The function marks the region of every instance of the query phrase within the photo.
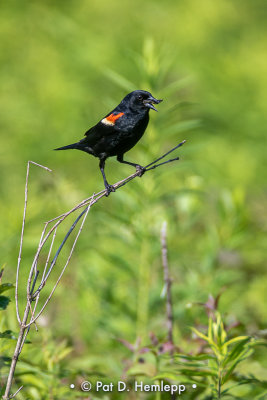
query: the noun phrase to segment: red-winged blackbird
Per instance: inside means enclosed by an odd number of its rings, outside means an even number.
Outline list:
[[[128,164],[134,166],[141,176],[145,169],[138,164],[123,160],[124,153],[128,151],[140,140],[144,133],[149,121],[149,109],[157,111],[153,104],[157,104],[162,101],[154,98],[149,92],[141,90],[137,90],[128,94],[115,109],[108,114],[94,126],[85,133],[85,138],[76,143],[54,149],[57,150],[76,149],[81,150],[99,158],[100,162],[99,164],[106,190],[106,195],[115,190],[113,186],[108,184],[104,171],[105,161],[108,157],[117,156],[117,160],[122,163]]]

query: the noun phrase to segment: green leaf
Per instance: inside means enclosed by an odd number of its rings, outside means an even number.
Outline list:
[[[162,379],[166,379],[173,380],[173,381],[177,380],[177,378],[179,374],[173,373],[175,372],[171,372],[165,371],[167,372],[162,372],[159,374],[155,376],[153,376],[153,380]]]
[[[1,333],[0,331],[0,338],[4,339],[8,339],[17,340],[17,338],[16,338],[11,330],[7,330]]]
[[[231,375],[238,364],[250,356],[253,352],[254,351],[245,349],[236,359],[236,360],[228,370],[227,372],[222,379],[222,386],[228,380]]]
[[[4,292],[5,291],[6,291],[15,287],[13,284],[9,283],[4,283],[6,284],[1,284],[0,287],[0,294]]]
[[[195,328],[193,327],[191,328],[194,333],[202,339],[208,342],[208,343],[212,343],[211,342],[213,343],[212,340],[208,337]]]
[[[198,336],[202,339],[209,343],[216,355],[217,356],[219,355],[217,354],[219,350],[218,347],[215,342],[205,335],[196,329],[197,328],[191,327],[192,331]]]
[[[255,399],[256,400],[266,400],[267,394],[267,389],[265,392],[258,395]]]
[[[184,368],[180,369],[179,368],[179,372],[185,375],[194,376],[212,376],[217,377],[217,373],[213,372],[212,371],[208,369],[204,370],[196,370]]]
[[[73,350],[71,347],[67,347],[61,351],[58,355],[58,361],[62,360],[68,356]]]
[[[247,339],[251,339],[250,337],[246,336],[240,336],[229,340],[230,341],[225,342],[224,345],[228,346],[236,342],[241,341]]]
[[[227,337],[226,330],[225,332],[223,321],[222,322],[221,315],[219,319],[218,317],[218,323],[219,327],[218,331],[220,346],[224,343]]]
[[[149,377],[153,377],[156,373],[156,368],[155,364],[148,362],[144,362],[146,363],[140,364],[138,363],[132,366],[127,372],[128,375],[133,375],[135,376],[140,375],[144,375]]]
[[[203,363],[199,362],[200,363],[194,362],[177,362],[176,360],[175,365],[187,367],[185,368],[198,368],[200,370],[203,368],[207,368],[207,365]],[[214,369],[214,371],[218,369],[216,368],[211,368],[209,369]]]
[[[262,340],[257,340],[250,342],[249,346],[251,347],[260,346],[267,346],[267,342]]]
[[[200,382],[199,380],[195,379],[191,379],[187,377],[185,377],[178,373],[177,374],[169,372],[162,372],[152,378],[154,380],[163,379],[176,381],[180,378],[182,378],[182,382],[185,383],[197,384],[197,386],[202,387],[207,387],[207,383],[203,382],[205,381]]]
[[[4,296],[0,296],[0,310],[3,309],[1,310],[5,310],[7,307],[10,301],[9,297]]]
[[[11,358],[10,357],[0,356],[0,369],[5,366],[8,366],[10,364],[11,360]]]
[[[224,367],[230,362],[237,358],[243,351],[245,347],[245,346],[250,340],[250,338],[248,337],[244,337],[246,338],[238,342],[228,354],[225,358],[223,362],[223,367]]]
[[[257,386],[260,386],[264,388],[267,388],[267,381],[261,381],[255,378],[252,378],[242,377],[242,380],[230,386],[222,392],[222,395],[226,394],[229,391],[238,386],[248,384],[257,384]]]
[[[211,341],[213,337],[212,334],[212,326],[213,322],[211,316],[209,319],[208,333],[208,337],[210,338]]]
[[[176,354],[175,353],[174,358],[181,358],[187,360],[197,361],[204,360],[215,360],[216,362],[216,357],[214,355],[210,354],[201,354],[194,356],[178,354]]]

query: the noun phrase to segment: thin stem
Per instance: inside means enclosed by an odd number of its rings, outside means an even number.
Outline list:
[[[160,157],[154,161],[147,165],[146,166],[145,168],[147,168],[161,160],[171,153],[175,150],[180,147],[185,143],[186,143],[186,140],[184,140],[181,142],[173,148]]]
[[[149,168],[146,169],[146,171],[148,171],[156,168],[165,164],[175,161],[179,160],[179,157],[175,157],[177,158],[170,159],[161,163],[157,164],[154,165]]]
[[[41,236],[36,254],[33,261],[29,274],[28,278],[27,287],[27,298],[29,299],[31,296],[31,292],[30,288],[32,280],[34,270],[36,275],[38,260],[39,256],[42,248],[44,244],[43,239],[44,235],[46,231],[47,227],[48,224],[46,223],[41,234]]]
[[[39,270],[36,270],[36,271],[33,282],[32,286],[30,290],[30,294],[31,296],[34,290],[37,279],[39,274]]]
[[[28,190],[29,172],[30,164],[33,164],[50,172],[52,172],[52,170],[40,164],[36,163],[32,161],[28,161],[27,166],[26,176],[25,191],[24,209],[23,214],[22,227],[20,241],[20,245],[18,258],[16,275],[15,296],[16,311],[18,323],[21,324],[21,320],[19,312],[18,299],[18,288],[19,272],[21,263],[21,259],[24,235],[26,216],[27,207],[28,195]]]
[[[162,225],[161,234],[161,239],[162,261],[162,265],[163,269],[164,279],[166,290],[166,306],[167,322],[168,340],[172,345],[173,343],[173,319],[172,300],[171,291],[172,279],[170,278],[169,271],[167,252],[167,224],[165,220]],[[172,353],[174,351],[171,351],[171,355]]]
[[[218,373],[218,388],[217,392],[218,394],[218,399],[221,399],[221,382],[222,376],[221,378],[222,372],[221,362],[219,360]]]
[[[22,385],[14,394],[10,396],[10,399],[16,398],[15,397],[20,391],[23,387]]]
[[[28,302],[27,302],[25,310],[23,319],[21,323],[20,330],[19,334],[14,353],[11,364],[8,378],[5,393],[3,397],[4,400],[8,400],[10,398],[9,395],[11,388],[13,378],[16,366],[21,349],[21,345],[23,340],[24,333],[26,328],[25,325],[27,321],[30,309],[30,306]]]
[[[90,206],[89,206],[82,211],[82,212],[76,219],[69,230],[65,236],[58,249],[52,261],[48,271],[42,282],[36,291],[32,296],[33,300],[45,285],[48,278],[51,273],[52,270],[55,265],[59,255],[61,251],[67,240],[76,226],[79,221],[84,214],[86,213],[86,216],[90,208]]]
[[[50,300],[52,296],[62,277],[65,270],[68,265],[71,258],[78,239],[82,230],[88,213],[90,209],[90,204],[79,216],[75,222],[79,219],[78,218],[85,214],[83,219],[79,230],[77,234],[72,247],[66,263],[62,270],[62,271],[53,288],[43,306],[35,318],[31,319],[28,325],[29,326],[37,320],[42,313],[45,308]],[[40,292],[41,291],[37,292],[40,293]]]
[[[53,246],[57,230],[56,228],[53,234],[47,257],[41,281],[43,281],[46,274],[46,272],[49,261]],[[33,315],[34,315],[39,301],[40,295],[40,291],[35,300],[34,310],[33,311]]]

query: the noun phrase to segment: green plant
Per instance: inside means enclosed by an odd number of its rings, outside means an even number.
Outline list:
[[[59,343],[54,340],[48,329],[46,329],[39,345],[43,352],[36,352],[37,342],[34,346],[25,348],[25,355],[20,361],[18,365],[18,370],[16,374],[16,390],[23,385],[23,390],[17,395],[19,399],[38,399],[59,398],[71,396],[72,394],[67,386],[62,384],[62,380],[71,373],[65,367],[65,359],[72,349],[67,344],[65,339]],[[11,299],[2,293],[14,288],[14,285],[10,283],[1,283],[3,275],[4,269],[1,269],[0,274],[0,368],[0,396],[4,395],[8,369],[10,367],[11,359],[10,355],[14,350],[14,343],[17,339],[17,334],[7,328],[7,322],[2,313],[6,311]],[[26,340],[25,344],[31,343]],[[64,359],[64,364],[61,363]]]
[[[16,385],[23,385],[23,389],[20,394],[22,400],[27,399],[35,400],[42,399],[55,399],[68,398],[73,395],[65,381],[71,374],[68,363],[66,359],[72,350],[65,339],[58,341],[54,339],[50,331],[46,328],[41,336],[41,340],[29,348],[24,349],[25,353],[20,358],[15,375],[16,381]],[[36,351],[36,348],[42,348],[40,352]]]
[[[237,369],[240,363],[245,361],[254,354],[255,347],[260,345],[267,346],[266,342],[258,340],[249,336],[235,336],[230,338],[221,316],[220,312],[216,310],[209,317],[207,332],[203,333],[194,327],[191,328],[196,341],[200,342],[200,349],[197,355],[188,355],[177,353],[174,356],[174,360],[169,363],[168,371],[174,375],[165,375],[173,378],[176,373],[181,377],[181,381],[195,384],[201,388],[205,399],[239,398],[235,389],[241,385],[251,384],[255,398],[262,399],[266,392],[263,393],[262,389],[267,390],[267,381],[262,381],[253,376],[253,371],[247,376],[242,375]],[[155,379],[159,379],[158,375]]]
[[[4,271],[4,267],[0,271],[0,312],[1,310],[0,317],[0,374],[0,395],[4,394],[3,393],[5,380],[5,373],[1,373],[10,365],[11,359],[9,355],[11,351],[12,345],[11,341],[16,339],[15,334],[10,330],[5,328],[4,320],[2,312],[6,310],[10,302],[10,298],[2,293],[14,288],[14,285],[10,283],[1,283]]]
[[[208,345],[209,352],[204,357],[203,361],[203,355],[183,358],[188,361],[184,364],[188,367],[191,362],[194,373],[191,369],[183,371],[185,373],[189,372],[192,376],[195,373],[203,371],[203,368],[206,368],[207,383],[211,389],[213,397],[219,399],[229,394],[231,390],[236,386],[249,383],[258,382],[257,379],[244,377],[237,374],[236,369],[238,364],[250,357],[253,354],[255,346],[267,344],[248,336],[237,336],[229,339],[220,313],[216,310],[216,315],[214,319],[210,315],[209,322],[208,331],[206,335],[202,333],[196,328],[192,328],[192,331]],[[230,382],[235,382],[230,386],[226,386]],[[263,385],[267,386],[267,381]]]
[[[168,384],[184,384],[187,390],[182,394],[185,399],[211,400],[228,398],[237,399],[264,399],[267,392],[267,381],[257,378],[249,366],[255,349],[259,346],[267,346],[265,341],[258,340],[250,336],[229,335],[230,328],[223,321],[221,313],[216,309],[219,296],[215,299],[211,296],[205,305],[209,316],[207,330],[204,334],[198,328],[192,327],[193,337],[190,341],[190,350],[194,348],[196,343],[198,348],[195,355],[188,354],[176,345],[168,341],[160,341],[156,336],[151,334],[151,344],[144,346],[140,346],[140,340],[133,345],[123,340],[122,342],[133,354],[127,373],[130,380],[134,378],[135,380],[139,377],[148,383],[159,383],[163,381]],[[238,368],[241,362],[247,362],[249,373],[245,374]],[[165,398],[163,393],[158,393],[158,398]],[[244,385],[248,385],[244,390],[240,387]],[[232,328],[240,324],[234,323]]]

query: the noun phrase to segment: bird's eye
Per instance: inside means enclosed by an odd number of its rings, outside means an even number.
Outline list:
[[[139,101],[143,100],[143,96],[141,95],[140,95],[138,96],[138,100],[141,100]]]

